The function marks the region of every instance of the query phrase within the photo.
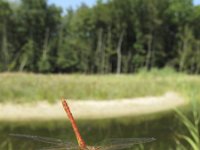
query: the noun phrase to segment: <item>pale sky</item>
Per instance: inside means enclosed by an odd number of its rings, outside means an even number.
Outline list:
[[[200,0],[193,0],[193,1],[195,5],[199,5],[200,4]]]
[[[84,3],[91,7],[91,6],[95,5],[96,1],[97,0],[48,0],[49,5],[50,4],[54,4],[63,8],[63,10],[67,10],[65,9],[71,7],[75,9],[79,6],[80,6],[81,3]],[[107,0],[103,0],[105,1]]]
[[[65,9],[71,7],[75,9],[76,8],[83,2],[89,6],[93,6],[96,2],[96,0],[47,0],[49,4],[54,4],[63,8],[63,10],[67,10]],[[196,5],[200,5],[200,0],[193,0],[194,4]],[[7,0],[9,1],[13,1],[17,2],[15,1],[21,1],[19,0]],[[102,0],[105,1],[107,0]]]
[[[83,2],[87,4],[89,6],[93,6],[96,2],[96,0],[48,0],[48,3],[51,4],[56,4],[58,6],[62,7],[64,11],[65,9],[66,11],[66,8],[70,7],[75,8],[81,4]],[[193,1],[195,5],[199,5],[200,4],[200,0],[193,0]],[[105,1],[107,0],[103,0]]]

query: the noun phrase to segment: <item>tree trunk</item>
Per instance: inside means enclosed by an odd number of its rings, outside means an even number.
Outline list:
[[[191,52],[192,54],[192,45],[191,43],[194,37],[193,38],[192,32],[187,26],[184,28],[183,35],[181,37],[180,46],[181,44],[180,48],[181,46],[180,51],[180,55],[179,70],[179,71],[183,72],[181,71],[187,71],[188,68],[186,67],[190,65],[190,62],[188,61],[190,54]]]
[[[107,30],[106,41],[106,43],[104,55],[104,72],[106,73],[110,73],[111,71],[110,56],[111,58],[112,52],[112,36],[111,27],[109,26]]]
[[[151,69],[151,65],[152,53],[152,43],[153,39],[152,41],[153,37],[152,39],[152,34],[150,34],[147,39],[148,39],[148,43],[147,47],[148,45],[147,54],[146,61],[146,65],[145,65],[147,70],[150,70]]]
[[[3,33],[2,37],[3,35],[2,40],[2,47],[3,59],[2,57],[3,61],[3,69],[4,71],[8,71],[8,62],[9,56],[8,49],[7,45],[8,47],[7,39],[7,35],[6,26],[4,22],[3,29]]]
[[[121,50],[122,44],[125,32],[124,28],[120,35],[119,42],[118,40],[117,53],[117,74],[120,74],[121,72],[121,59],[122,61]]]
[[[196,52],[197,50],[196,58],[196,62],[197,64],[195,74],[196,74],[200,73],[200,61],[199,63],[200,57],[200,40],[197,40],[196,43]]]
[[[46,30],[44,42],[42,55],[40,59],[39,66],[39,71],[45,72],[49,71],[50,67],[49,60],[48,62],[49,57],[48,59],[49,44],[49,28],[46,29]]]
[[[102,73],[103,69],[103,64],[102,66],[104,54],[103,45],[102,37],[103,35],[103,29],[99,29],[98,34],[97,48],[96,55],[96,60],[97,64],[96,65],[97,69],[97,73]]]

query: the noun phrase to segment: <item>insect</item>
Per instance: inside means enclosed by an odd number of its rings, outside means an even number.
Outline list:
[[[90,146],[86,144],[81,135],[78,128],[74,118],[71,112],[66,100],[64,99],[62,99],[62,104],[65,111],[66,112],[71,124],[77,140],[78,144],[78,145],[71,142],[65,142],[59,139],[50,138],[46,137],[35,136],[19,134],[11,134],[11,136],[15,136],[16,137],[32,139],[33,140],[46,143],[51,144],[51,146],[47,148],[43,148],[39,150],[119,150],[133,147],[133,145],[138,144],[140,144],[155,141],[155,138],[118,138],[110,139],[107,141],[107,145],[103,146]]]

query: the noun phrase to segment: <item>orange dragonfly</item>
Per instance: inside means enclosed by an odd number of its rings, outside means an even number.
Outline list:
[[[107,140],[107,144],[104,146],[91,146],[87,145],[81,136],[80,132],[79,131],[74,118],[67,103],[65,99],[62,99],[62,103],[63,107],[67,114],[70,121],[76,137],[77,139],[78,145],[71,142],[65,142],[59,139],[50,138],[46,137],[35,136],[19,134],[10,134],[10,135],[15,137],[31,139],[32,140],[46,143],[51,144],[51,146],[47,148],[43,148],[39,150],[119,150],[133,147],[136,144],[140,144],[155,141],[156,139],[152,137],[153,138],[115,138]]]

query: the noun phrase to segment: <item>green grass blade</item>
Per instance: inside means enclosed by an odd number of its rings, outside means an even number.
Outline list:
[[[190,138],[187,136],[183,135],[179,135],[179,137],[183,139],[189,143],[193,150],[199,150],[199,148],[197,144],[197,143],[194,142],[192,138]]]
[[[186,127],[196,143],[200,142],[199,141],[199,139],[198,134],[199,136],[198,132],[198,128],[195,128],[197,127],[193,124],[192,123],[184,114],[177,110],[175,110],[176,112],[179,116],[181,120]]]

